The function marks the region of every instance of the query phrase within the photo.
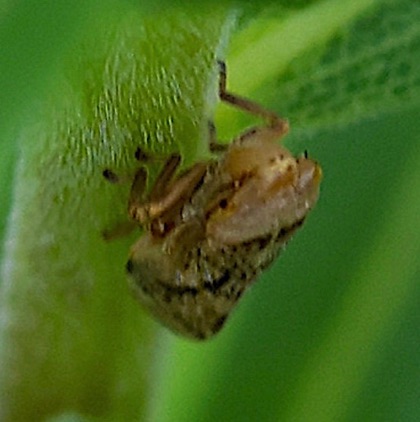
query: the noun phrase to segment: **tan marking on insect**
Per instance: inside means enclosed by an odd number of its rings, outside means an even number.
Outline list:
[[[296,158],[276,141],[288,132],[288,122],[254,102],[226,92],[226,72],[224,64],[220,62],[220,76],[219,91],[221,100],[267,120],[267,125],[249,129],[226,146],[215,143],[215,128],[211,125],[211,150],[221,152],[217,159],[198,163],[179,175],[175,175],[181,160],[177,153],[168,158],[149,195],[145,195],[147,173],[143,167],[138,170],[133,181],[129,202],[129,216],[147,231],[133,246],[126,266],[130,287],[139,301],[162,323],[177,333],[196,339],[207,339],[219,331],[244,292],[264,269],[272,263],[286,243],[300,226],[318,198],[321,170],[318,164],[304,156]],[[114,181],[115,175],[109,171],[108,176]],[[138,149],[135,157],[142,156]]]

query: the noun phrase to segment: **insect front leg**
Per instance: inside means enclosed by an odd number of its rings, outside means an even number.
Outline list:
[[[181,159],[178,154],[172,154],[165,164],[154,185],[149,196],[145,201],[142,199],[145,182],[143,173],[138,172],[132,186],[129,202],[129,214],[134,220],[143,225],[161,219],[163,226],[168,217],[183,204],[189,199],[195,188],[206,172],[207,167],[207,163],[198,163],[193,166],[185,173],[175,178],[175,175],[180,163]]]
[[[166,190],[173,178],[180,162],[180,157],[177,153],[169,157],[158,177],[150,193],[149,197],[145,198],[144,196],[147,180],[147,172],[143,167],[138,170],[133,181],[130,192],[128,206],[128,212],[131,218],[142,225],[158,217],[163,212],[159,211],[164,208],[162,201],[166,194]]]

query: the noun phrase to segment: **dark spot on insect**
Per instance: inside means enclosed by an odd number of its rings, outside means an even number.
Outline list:
[[[236,296],[236,300],[240,300],[239,299],[242,295],[244,290],[239,290],[238,292],[237,290]]]
[[[117,183],[118,181],[119,180],[117,175],[112,171],[108,169],[105,169],[102,173],[103,177],[108,181],[112,183]]]
[[[151,291],[149,287],[145,284],[139,284],[139,286],[143,292],[145,294],[149,296],[151,296]]]
[[[202,187],[204,183],[205,178],[204,176],[206,175],[203,175],[203,176],[197,183],[194,189],[194,192],[196,192]]]
[[[228,316],[224,315],[220,317],[219,317],[214,324],[212,328],[213,333],[214,332],[218,332],[223,326]]]
[[[269,236],[262,238],[258,239],[258,246],[260,250],[261,250],[267,247],[267,246],[271,240],[272,236],[270,234]]]
[[[240,276],[241,280],[245,281],[247,278],[247,273],[243,272],[242,272]]]
[[[202,340],[206,339],[207,337],[204,333],[200,332],[195,332],[194,334],[197,339]]]
[[[212,282],[205,282],[204,284],[204,288],[209,291],[213,293],[214,293],[224,285],[230,280],[230,274],[228,270],[224,270],[226,271],[217,279],[216,279]]]
[[[189,294],[194,297],[195,296],[197,295],[199,291],[198,290],[197,288],[187,287],[183,287],[185,288],[179,288],[177,291],[177,293],[181,296],[186,295],[184,294]]]
[[[189,294],[194,297],[200,292],[197,288],[188,286],[175,286],[169,285],[162,281],[156,281],[156,284],[159,284],[162,289],[164,290],[164,294],[167,295],[173,296],[177,295],[178,296],[182,296],[186,294]]]
[[[228,270],[227,269],[219,279],[215,280],[214,284],[216,288],[219,288],[227,282],[228,282],[230,278],[230,274]]]
[[[249,137],[251,137],[257,133],[257,132],[256,128],[251,128],[251,129],[244,132],[239,138],[240,142],[241,141]],[[230,97],[229,93],[228,96],[229,97]]]
[[[287,233],[291,231],[291,230],[295,230],[303,225],[304,221],[305,221],[305,217],[300,220],[294,223],[290,228],[286,229],[285,228],[285,233]]]
[[[289,172],[292,172],[293,168],[292,164],[291,166],[290,164],[287,168],[288,173]]]
[[[140,161],[147,161],[149,158],[149,156],[143,151],[138,147],[136,150],[134,155],[137,160]]]
[[[301,226],[303,225],[305,218],[302,218],[302,219],[296,222],[291,226],[287,228],[282,228],[277,235],[274,240],[277,242],[282,240],[282,238],[288,235],[292,232],[292,233]]]
[[[302,219],[296,222],[293,226],[293,228],[297,228],[303,225],[305,218],[302,218]]]
[[[172,300],[172,295],[167,292],[165,292],[163,296],[163,298],[164,302],[169,304]]]
[[[276,237],[275,241],[279,241],[280,240],[288,234],[289,232],[294,230],[294,228],[293,226],[286,229],[285,228],[281,229],[277,236]]]
[[[221,209],[225,209],[228,205],[228,202],[226,198],[223,199],[219,201],[219,206]]]
[[[134,269],[133,261],[130,259],[129,259],[126,264],[126,271],[130,274],[132,274]]]

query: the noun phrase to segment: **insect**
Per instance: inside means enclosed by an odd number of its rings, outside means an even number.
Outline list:
[[[187,170],[177,175],[181,157],[175,153],[168,158],[148,196],[145,191],[147,173],[143,166],[139,168],[132,184],[128,207],[129,217],[146,231],[132,247],[126,267],[130,286],[135,296],[158,320],[178,334],[200,340],[209,338],[221,330],[231,312],[247,289],[264,269],[271,264],[294,233],[303,223],[309,211],[317,202],[321,177],[320,165],[304,155],[296,158],[276,141],[288,133],[287,121],[256,103],[228,92],[226,88],[226,67],[220,61],[219,94],[221,100],[264,119],[266,124],[246,130],[225,147],[215,142],[215,132],[212,125],[210,146],[213,151],[219,151],[216,159],[197,163]],[[113,180],[114,174],[107,170],[104,176]],[[136,158],[144,154],[137,149]]]

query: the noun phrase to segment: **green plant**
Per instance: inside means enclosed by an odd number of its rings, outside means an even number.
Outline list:
[[[2,151],[0,203],[3,233],[0,346],[0,414],[4,420],[35,420],[61,415],[61,420],[255,420],[417,420],[420,416],[415,392],[419,389],[418,327],[419,231],[419,123],[420,59],[419,7],[415,1],[347,1],[329,0],[296,3],[222,4],[216,8],[207,2],[200,11],[180,3],[172,8],[161,0],[162,14],[131,2],[110,2],[74,2],[71,7],[62,2],[29,2],[3,9],[4,23],[1,30],[4,70],[0,72]],[[109,166],[119,174],[129,174],[137,166],[131,156],[139,143],[157,152],[181,151],[186,166],[208,154],[205,138],[206,124],[217,106],[215,57],[227,57],[230,89],[264,103],[290,119],[292,130],[285,143],[297,153],[305,149],[322,164],[325,175],[319,205],[279,260],[252,289],[223,332],[210,343],[196,344],[177,338],[150,320],[129,295],[123,276],[128,249],[138,235],[106,244],[99,238],[101,230],[124,218],[129,185],[106,185],[100,173]],[[252,121],[241,114],[219,106],[215,119],[221,138],[228,139]]]

